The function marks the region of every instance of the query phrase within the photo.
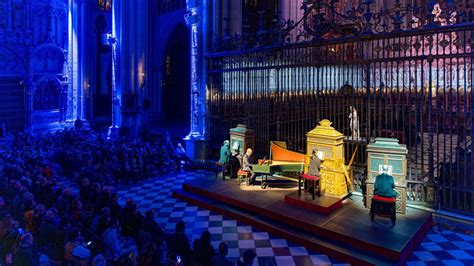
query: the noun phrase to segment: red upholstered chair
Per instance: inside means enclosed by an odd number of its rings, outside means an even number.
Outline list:
[[[319,198],[321,196],[320,181],[320,177],[318,176],[313,176],[302,173],[302,174],[299,175],[298,186],[298,194],[300,197],[301,193],[301,183],[302,179],[306,181],[307,180],[309,181],[307,182],[312,182],[312,190],[311,192],[313,201],[315,199],[316,191],[316,187],[317,189],[317,193]]]
[[[239,170],[237,174],[238,178],[238,185],[240,186],[241,183],[243,178],[246,178],[246,184],[248,187],[249,183],[249,177],[250,173],[249,171]]]
[[[371,207],[370,212],[371,220],[374,221],[374,217],[377,215],[378,216],[389,218],[391,219],[393,225],[395,225],[396,219],[396,199],[394,198],[382,197],[376,195],[372,197],[371,203]]]

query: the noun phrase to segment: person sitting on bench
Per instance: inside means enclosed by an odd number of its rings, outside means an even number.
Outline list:
[[[237,141],[233,143],[231,154],[229,158],[230,174],[231,178],[237,178],[237,174],[239,169],[240,169],[240,162],[238,157],[239,155],[239,144]]]
[[[253,152],[251,148],[246,149],[246,153],[243,157],[242,170],[245,171],[250,172],[250,176],[249,183],[250,185],[254,185],[256,177],[256,173],[254,173],[251,165],[251,157]]]
[[[307,175],[320,177],[320,174],[321,164],[324,159],[324,155],[322,151],[317,151],[315,148],[312,152],[312,157],[311,155],[310,163],[308,168]]]
[[[396,198],[397,195],[395,191],[394,192],[395,185],[393,176],[389,175],[388,172],[389,168],[387,165],[383,165],[382,168],[382,173],[377,176],[375,181],[374,188],[374,196],[377,196],[389,198]]]
[[[322,151],[318,151],[317,149],[312,150],[312,154],[308,168],[307,175],[314,177],[320,178],[320,172],[321,168],[325,168],[321,166],[322,162],[324,159],[324,154]],[[317,185],[311,182],[308,182],[308,180],[305,180],[306,185],[304,186],[307,187],[308,191],[314,191],[315,188],[313,186]],[[319,190],[318,195],[320,195],[320,191]]]

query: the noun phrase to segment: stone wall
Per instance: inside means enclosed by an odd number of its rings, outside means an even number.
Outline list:
[[[12,98],[5,93],[0,93],[0,123],[5,123],[8,130],[38,130],[59,128],[64,120],[65,103],[67,87],[67,76],[64,70],[66,59],[66,49],[68,41],[68,31],[67,0],[0,0],[0,88],[8,88],[9,93],[17,96]]]

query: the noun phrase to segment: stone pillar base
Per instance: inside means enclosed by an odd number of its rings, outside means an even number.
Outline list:
[[[120,128],[118,127],[116,127],[110,126],[107,135],[107,139],[112,140],[118,139],[120,135]]]
[[[204,161],[206,158],[206,141],[201,139],[189,138],[184,138],[184,140],[186,144],[186,154],[189,159],[193,161]]]
[[[81,120],[82,124],[82,128],[86,130],[90,130],[91,129],[89,121],[87,119],[83,119]],[[64,123],[64,127],[67,128],[74,128],[75,122],[77,120],[66,120]]]

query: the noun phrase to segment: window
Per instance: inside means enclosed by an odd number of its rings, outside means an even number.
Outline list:
[[[44,110],[59,109],[59,93],[61,88],[61,84],[58,80],[49,78],[45,78],[38,84],[37,84],[35,93],[34,98],[34,110]]]
[[[158,2],[158,8],[157,12],[158,16],[181,9],[182,9],[186,8],[186,4],[185,0],[157,0]]]

